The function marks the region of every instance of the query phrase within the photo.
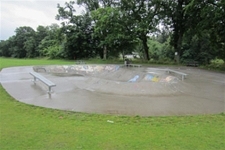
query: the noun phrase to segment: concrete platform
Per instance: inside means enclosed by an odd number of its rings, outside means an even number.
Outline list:
[[[3,69],[0,73],[0,82],[9,94],[17,100],[24,103],[50,108],[80,112],[125,115],[156,116],[181,115],[208,114],[213,114],[225,112],[225,74],[208,71],[190,67],[176,68],[170,68],[188,74],[187,78],[183,81],[177,77],[166,73],[163,68],[153,68],[149,67],[131,68],[122,67],[115,65],[72,65],[70,66],[55,66],[15,67]],[[47,93],[48,87],[40,82],[35,85],[32,81],[33,77],[28,73],[35,70],[48,79],[56,84],[51,95]]]

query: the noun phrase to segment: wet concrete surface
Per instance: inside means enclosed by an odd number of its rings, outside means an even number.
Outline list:
[[[172,67],[168,68],[188,74],[187,78],[182,81],[179,75],[171,74],[167,74],[164,69],[169,67],[155,68],[150,67],[132,68],[128,68],[115,65],[72,65],[70,66],[55,66],[15,67],[3,69],[0,73],[0,81],[3,87],[12,97],[21,102],[34,105],[50,108],[81,112],[106,114],[129,115],[152,116],[184,115],[205,114],[213,114],[225,112],[225,74],[213,72],[191,67],[181,67],[183,68]],[[56,84],[51,94],[46,93],[48,89],[46,85],[39,81],[35,85],[32,76],[28,73],[32,71],[37,71],[43,76]]]

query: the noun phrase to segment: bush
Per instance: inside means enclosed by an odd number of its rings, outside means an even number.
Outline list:
[[[50,46],[44,49],[43,51],[43,55],[48,57],[52,59],[61,58],[63,58],[63,53],[64,55],[62,46],[55,45],[51,45],[53,46]]]
[[[152,59],[151,60],[150,58],[149,63],[158,64],[165,64],[170,65],[175,64],[175,62],[169,58],[163,57],[165,58],[156,59],[158,60]]]
[[[215,60],[211,60],[210,64],[206,67],[208,68],[211,69],[222,70],[220,71],[225,71],[225,62],[221,59],[214,59]]]

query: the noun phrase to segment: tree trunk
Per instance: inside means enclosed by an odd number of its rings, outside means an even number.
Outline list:
[[[175,48],[175,52],[179,53],[177,55],[177,60],[176,60],[179,65],[180,62],[180,57],[181,57],[183,52],[182,52],[181,48],[182,46],[182,42],[183,34],[181,33],[179,33],[177,43],[174,48]]]
[[[104,46],[103,51],[103,59],[107,60],[105,59],[107,59],[107,48],[108,47]]]
[[[173,46],[176,53],[177,51],[177,56],[176,54],[175,59],[176,63],[178,63],[179,65],[180,61],[180,57],[181,57],[183,52],[182,52],[181,48],[182,46],[183,32],[182,30],[177,27],[176,28],[174,31],[173,40]]]
[[[147,43],[147,36],[144,36],[141,38],[144,50],[144,54],[145,60],[150,60],[149,53],[148,49],[149,50]]]

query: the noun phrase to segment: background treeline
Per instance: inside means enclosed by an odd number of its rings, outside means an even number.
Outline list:
[[[4,41],[0,41],[0,56],[20,58],[48,57],[53,58],[79,59],[90,58],[103,58],[101,59],[116,58],[134,52],[140,56],[142,60],[153,62],[171,62],[175,60],[174,55],[177,51],[177,61],[182,62],[189,60],[195,60],[202,64],[208,64],[211,60],[220,59],[225,60],[225,1],[221,0],[205,0],[201,1],[197,0],[77,0],[76,2],[72,1],[67,3],[63,6],[58,5],[58,13],[55,18],[62,21],[62,25],[53,24],[49,26],[38,26],[36,30],[26,26],[15,29],[15,35]],[[76,16],[74,4],[82,5],[85,9],[82,14]]]

